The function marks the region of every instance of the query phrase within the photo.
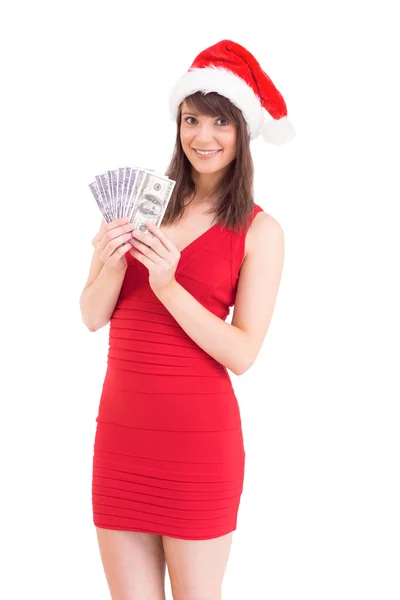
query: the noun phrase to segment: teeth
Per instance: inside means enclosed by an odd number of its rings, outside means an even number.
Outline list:
[[[198,154],[205,155],[215,154],[220,150],[212,151],[205,151],[195,150]]]

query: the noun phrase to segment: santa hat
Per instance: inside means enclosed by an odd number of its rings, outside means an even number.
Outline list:
[[[180,104],[186,97],[198,91],[205,93],[216,92],[227,98],[240,109],[247,123],[250,139],[254,139],[261,135],[265,141],[277,145],[290,141],[295,135],[295,130],[287,118],[287,109],[286,104],[282,96],[266,73],[262,69],[255,57],[242,46],[230,40],[224,40],[204,50],[196,57],[188,71],[180,78],[171,91],[169,97],[169,105],[172,118],[176,119]]]

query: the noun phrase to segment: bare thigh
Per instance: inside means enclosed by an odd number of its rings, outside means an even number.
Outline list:
[[[164,548],[172,590],[174,600],[221,600],[221,591],[223,578],[229,557],[232,540],[233,531],[224,536],[207,540],[185,540],[162,535]]]
[[[161,535],[117,530],[111,530],[95,527],[103,566],[111,595],[112,600],[136,600],[142,598],[149,600],[165,600],[165,590],[164,586],[166,569],[166,564]]]

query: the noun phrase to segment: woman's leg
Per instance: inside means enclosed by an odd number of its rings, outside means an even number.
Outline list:
[[[222,581],[229,557],[233,532],[226,535],[208,540],[186,540],[166,536],[162,536],[165,554],[171,585],[174,600],[221,600]]]
[[[135,600],[142,597],[148,600],[165,600],[165,590],[164,586],[166,569],[166,565],[162,539],[160,535],[137,532],[104,529],[96,527],[96,530],[102,562],[111,595],[112,600]]]

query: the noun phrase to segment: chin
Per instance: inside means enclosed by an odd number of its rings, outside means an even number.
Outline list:
[[[193,168],[199,173],[203,174],[207,174],[216,173],[222,171],[225,167],[223,166],[217,167],[209,165],[209,166],[204,165],[192,164]]]
[[[220,171],[226,168],[230,163],[225,161],[222,163],[216,162],[212,164],[213,161],[208,162],[208,161],[197,160],[193,160],[193,158],[188,157],[189,161],[194,169],[201,173],[211,173]]]

